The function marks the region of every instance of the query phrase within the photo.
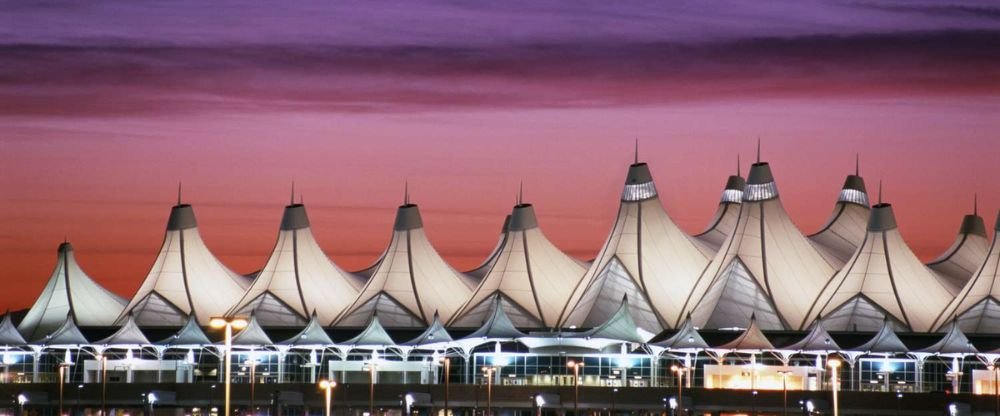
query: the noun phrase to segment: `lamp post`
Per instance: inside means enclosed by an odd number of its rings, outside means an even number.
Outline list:
[[[998,380],[1000,373],[1000,368],[991,364],[988,368],[991,372],[993,376],[993,388],[992,390],[995,397],[995,416],[1000,416],[1000,380]]]
[[[839,391],[838,374],[839,368],[841,364],[841,361],[837,359],[829,359],[827,364],[831,371],[831,384],[833,403],[833,416],[839,416],[838,389]]]
[[[150,416],[154,415],[154,405],[157,398],[155,394],[151,392],[151,393],[147,394],[146,396],[149,406],[149,412]]]
[[[449,393],[450,387],[450,357],[442,357],[441,362],[444,368],[444,380],[445,384],[444,405],[444,416],[449,416]]]
[[[28,400],[27,396],[22,393],[23,394],[18,394],[17,398],[17,402],[19,407],[19,416],[23,416],[24,412],[24,407]]]
[[[618,388],[613,388],[612,394],[611,411],[611,416],[614,416],[615,412],[616,398],[618,390]]]
[[[579,398],[579,374],[580,368],[584,366],[583,362],[578,363],[572,360],[567,362],[567,366],[573,370],[574,376],[574,416],[579,416],[578,408]]]
[[[373,352],[368,369],[370,377],[369,400],[369,416],[375,416],[374,407],[374,389],[376,373],[377,359],[377,353]]]
[[[325,379],[319,382],[319,387],[325,391],[325,416],[332,416],[331,410],[332,390],[336,386],[337,382],[326,380]]]
[[[487,390],[488,396],[487,411],[488,416],[493,416],[492,401],[492,384],[493,374],[495,370],[495,367],[484,366],[482,369],[487,379]]]
[[[899,416],[901,411],[901,402],[903,395],[903,393],[899,390],[897,390],[896,393],[897,402],[896,405],[896,416]]]
[[[59,392],[58,409],[58,416],[65,416],[63,411],[64,407],[64,403],[63,399],[64,395],[64,379],[65,371],[68,365],[67,363],[60,363],[58,369],[59,382],[58,387]]]
[[[671,367],[671,371],[677,374],[678,398],[677,414],[682,416],[683,412],[683,391],[684,377],[686,368],[682,366],[672,365]]]
[[[224,411],[225,416],[232,416],[230,412],[231,388],[231,353],[233,330],[240,330],[247,327],[249,322],[246,318],[238,317],[215,317],[210,320],[209,324],[211,328],[220,329],[225,328],[224,364],[225,368]]]
[[[101,385],[102,389],[101,394],[101,416],[106,416],[107,412],[106,403],[107,372],[107,357],[102,354],[100,357],[101,365]]]
[[[249,366],[250,376],[250,392],[249,413],[252,415],[256,415],[255,408],[255,383],[256,385],[255,369],[258,362],[251,355],[250,359],[245,362]]]
[[[788,370],[782,370],[777,372],[782,376],[783,398],[783,416],[787,416],[787,378],[792,372]]]

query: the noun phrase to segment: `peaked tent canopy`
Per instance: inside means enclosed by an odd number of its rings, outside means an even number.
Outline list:
[[[465,277],[450,267],[439,255],[426,236],[418,206],[410,203],[407,195],[404,204],[398,208],[391,240],[386,250],[375,264],[361,273],[370,277],[357,297],[334,322],[339,327],[360,327],[369,323],[376,314],[391,328],[424,328],[431,323],[434,311],[438,311],[445,320],[450,319],[461,306],[462,302],[469,297],[470,288]]]
[[[172,347],[189,347],[210,345],[211,342],[199,325],[196,318],[192,315],[187,320],[183,327],[176,333],[166,339],[157,342],[157,345]]]
[[[37,339],[53,332],[64,323],[68,315],[81,326],[109,326],[113,324],[127,302],[122,298],[107,290],[91,279],[81,268],[75,259],[73,247],[70,243],[65,242],[59,245],[56,267],[39,297],[22,320],[18,328],[27,339]]]
[[[916,352],[931,354],[936,354],[944,356],[958,356],[978,354],[979,352],[972,344],[965,334],[962,331],[956,321],[952,321],[947,332],[942,339],[932,345]]]
[[[755,316],[751,316],[749,326],[735,339],[713,349],[756,352],[775,349],[773,345],[763,333],[760,327],[757,323]]]
[[[313,236],[304,205],[293,203],[285,207],[276,244],[266,264],[238,303],[230,309],[229,314],[246,316],[253,313],[263,326],[303,326],[310,318],[310,311],[314,311],[323,322],[331,322],[356,298],[363,283],[359,278],[343,271],[326,256]]]
[[[840,350],[839,346],[833,339],[822,324],[822,320],[820,319],[814,322],[810,331],[802,340],[782,348],[782,350],[810,352],[830,352]]]
[[[147,337],[144,335],[136,323],[134,317],[129,315],[124,324],[114,333],[108,337],[94,343],[98,345],[119,346],[142,346],[151,344]]]
[[[395,346],[396,344],[382,325],[377,315],[372,315],[366,327],[356,336],[342,343],[351,347],[384,347]]]
[[[246,327],[238,332],[232,337],[231,344],[234,346],[248,346],[252,347],[257,346],[269,346],[273,344],[273,342],[263,329],[255,315],[251,315],[248,323]]]
[[[498,302],[493,302],[491,308],[491,312],[486,320],[484,320],[479,328],[459,341],[469,341],[478,342],[482,340],[512,340],[527,336],[527,335],[516,328],[506,313],[502,303]]]
[[[38,340],[34,340],[34,343],[47,346],[72,346],[89,344],[89,342],[79,329],[71,315],[67,315],[62,325],[53,332]]]
[[[473,282],[472,286],[478,286],[479,282],[486,276],[501,256],[502,251],[505,245],[508,234],[509,224],[512,216],[508,214],[505,218],[501,230],[496,246],[491,251],[489,256],[478,266],[472,270],[464,273],[470,282]]]
[[[944,310],[939,326],[943,326],[952,320],[956,320],[961,329],[967,333],[983,334],[1000,332],[1000,244],[997,239],[1000,234],[1000,212],[998,212],[997,221],[993,240],[986,258],[968,282]]]
[[[952,293],[958,293],[967,283],[986,258],[990,245],[983,218],[974,210],[973,214],[965,215],[961,224],[957,238],[947,250],[927,265],[942,278]]]
[[[435,313],[432,323],[420,335],[399,345],[410,347],[430,349],[441,349],[446,348],[453,339],[444,326],[440,319],[439,315]]]
[[[570,336],[577,338],[593,339],[594,338],[635,343],[644,343],[655,335],[644,331],[639,327],[637,327],[631,316],[631,309],[626,295],[621,301],[620,305],[616,312],[604,323],[585,332],[573,334]]]
[[[881,353],[885,354],[902,353],[908,352],[909,348],[902,342],[896,334],[893,328],[894,325],[886,318],[879,330],[870,340],[863,344],[849,350],[870,353]]]
[[[616,312],[623,296],[629,297],[629,312],[636,325],[648,332],[655,333],[677,326],[684,317],[683,304],[710,259],[710,255],[700,250],[697,244],[674,223],[663,208],[648,167],[645,163],[636,163],[630,166],[626,179],[617,218],[602,249],[578,285],[562,313],[560,327],[594,328],[611,319]]]
[[[863,178],[856,174],[847,176],[839,195],[833,211],[826,223],[817,233],[808,237],[816,245],[827,260],[838,269],[847,263],[858,247],[864,240],[870,211],[868,197]]]
[[[802,329],[808,325],[809,302],[816,297],[835,270],[798,230],[780,203],[777,187],[767,162],[758,162],[751,167],[737,223],[733,233],[729,235],[692,292],[685,308],[693,308],[692,316],[696,325],[705,328],[748,327],[751,315],[755,315],[759,325],[767,330]]]
[[[25,345],[27,342],[23,336],[13,324],[11,315],[8,310],[1,322],[0,320],[0,346],[18,346]]]
[[[670,350],[688,351],[709,349],[709,345],[698,332],[689,314],[688,316],[680,326],[675,334],[665,340],[654,343],[652,345]]]
[[[183,325],[188,315],[194,315],[201,325],[208,325],[210,318],[224,315],[229,307],[239,300],[247,286],[247,280],[229,269],[213,256],[201,238],[191,205],[178,203],[171,211],[161,249],[150,271],[128,305],[119,317],[117,322],[124,322],[131,313],[140,326],[167,327]]]
[[[586,269],[581,263],[562,252],[547,239],[538,226],[532,204],[518,203],[513,210],[503,245],[489,269],[468,300],[449,322],[449,326],[471,328],[480,324],[498,298],[509,316],[513,317],[515,326],[526,328],[554,327],[558,324],[559,314]]]
[[[694,237],[717,252],[728,236],[734,230],[739,218],[739,208],[743,198],[743,193],[747,183],[743,177],[738,174],[727,177],[727,182],[721,196],[716,212],[706,228]]]
[[[941,312],[952,298],[951,294],[940,280],[922,264],[905,243],[897,227],[891,204],[879,203],[872,208],[868,229],[864,242],[844,267],[834,277],[816,300],[813,313],[822,315],[827,328],[837,331],[873,331],[878,329],[885,319],[890,319],[899,328],[910,331],[925,332],[932,330]]]
[[[316,313],[314,312],[305,327],[299,333],[288,339],[279,343],[280,345],[284,345],[296,347],[327,347],[335,344],[323,328]]]

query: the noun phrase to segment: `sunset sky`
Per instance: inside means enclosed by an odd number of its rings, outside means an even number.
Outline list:
[[[523,180],[526,201],[535,204],[542,229],[560,248],[581,259],[592,258],[608,233],[636,138],[670,216],[688,232],[698,233],[712,216],[722,188],[741,154],[745,174],[758,137],[776,176],[784,205],[804,233],[814,233],[829,215],[845,175],[853,172],[856,153],[872,196],[882,179],[885,200],[894,204],[903,236],[921,258],[928,261],[950,245],[976,194],[991,234],[1000,206],[1000,7],[996,2],[927,0],[594,2],[413,2],[409,1],[139,2],[4,2],[0,12],[0,254],[0,309],[29,307],[53,268],[58,244],[67,236],[86,272],[117,293],[130,298],[154,261],[180,180],[185,202],[193,204],[207,244],[224,263],[242,274],[261,268],[271,250],[292,180],[303,195],[316,235],[328,255],[347,270],[359,269],[374,261],[388,240],[394,214],[407,181],[434,245],[456,269],[470,269],[486,256]]]

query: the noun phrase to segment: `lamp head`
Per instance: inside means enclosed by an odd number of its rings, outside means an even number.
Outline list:
[[[837,359],[830,359],[827,364],[831,369],[836,369],[840,367],[841,363],[841,361]]]

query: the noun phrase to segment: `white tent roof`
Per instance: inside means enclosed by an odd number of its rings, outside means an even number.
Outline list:
[[[812,327],[805,337],[799,341],[780,349],[784,350],[810,352],[827,352],[836,351],[840,349],[839,345],[832,338],[825,328],[821,320],[818,320],[813,323]]]
[[[440,319],[439,315],[435,313],[432,323],[427,329],[418,336],[413,339],[399,345],[419,348],[432,349],[442,349],[447,347],[453,340],[450,334],[448,333]]]
[[[446,320],[451,318],[470,294],[470,288],[465,277],[450,267],[439,255],[426,236],[418,206],[409,203],[407,196],[405,203],[398,208],[391,240],[386,250],[374,265],[362,272],[370,277],[358,296],[335,321],[335,325],[342,327],[360,327],[366,325],[376,313],[387,328],[424,328],[430,324],[435,310]]]
[[[211,344],[211,342],[199,325],[195,316],[190,316],[182,328],[178,332],[164,340],[157,342],[157,345],[172,347],[197,346],[202,346]]]
[[[356,298],[364,282],[357,277],[344,272],[325,255],[313,236],[304,205],[294,203],[285,207],[276,244],[266,264],[239,302],[228,313],[236,315],[248,315],[253,313],[263,326],[302,326],[309,320],[310,312],[315,311],[322,322],[331,322]]]
[[[553,327],[557,325],[561,308],[566,304],[572,290],[586,270],[582,263],[568,256],[552,244],[539,229],[532,204],[519,203],[513,209],[504,243],[488,271],[465,304],[448,324],[453,327],[477,327],[489,312],[493,302],[499,294],[504,308],[516,326],[526,328]]]
[[[966,284],[975,272],[983,263],[986,258],[990,244],[986,231],[984,220],[974,210],[973,214],[964,216],[957,238],[947,250],[928,264],[944,281],[951,292],[957,294]]]
[[[322,327],[316,313],[313,313],[307,324],[299,333],[285,341],[278,344],[298,347],[307,347],[320,348],[334,345],[333,341]]]
[[[857,347],[849,349],[855,351],[873,353],[904,353],[910,350],[898,337],[893,329],[894,325],[886,318],[876,334],[867,342]]]
[[[739,208],[743,198],[743,194],[746,184],[745,179],[738,174],[729,177],[721,196],[719,204],[714,216],[705,229],[694,237],[717,252],[728,236],[734,230],[739,218]]]
[[[945,309],[939,322],[938,326],[943,326],[953,319],[957,319],[958,324],[965,333],[1000,333],[1000,243],[998,243],[998,236],[1000,229],[1000,213],[998,213],[994,236],[987,256],[968,282]]]
[[[877,330],[887,316],[899,327],[908,331],[925,332],[932,330],[941,312],[952,298],[951,294],[940,280],[919,261],[902,239],[896,224],[891,205],[879,203],[873,207],[865,240],[855,254],[830,282],[820,296],[816,298],[813,314],[822,314],[826,328],[837,331],[857,330],[862,331]]]
[[[42,338],[32,343],[48,346],[73,346],[87,344],[89,343],[86,338],[79,329],[71,315],[68,314],[65,318],[63,324],[57,328],[54,332],[46,335]]]
[[[373,314],[365,328],[356,336],[342,343],[344,345],[352,347],[384,347],[395,346],[396,344],[382,325],[377,314]]]
[[[0,324],[0,345],[5,346],[17,346],[24,345],[27,343],[25,339],[13,324],[11,316],[8,310]]]
[[[255,315],[251,315],[247,326],[233,335],[231,342],[233,346],[268,346],[273,344],[273,342],[263,329]]]
[[[790,329],[795,330],[807,327],[810,302],[817,296],[834,271],[829,264],[800,232],[785,211],[780,201],[777,188],[768,164],[759,162],[752,165],[740,210],[740,215],[735,230],[726,240],[691,293],[687,308],[693,308],[692,316],[696,325],[705,328],[747,327],[753,313],[762,328],[770,330]]]
[[[185,204],[178,204],[172,208],[164,240],[159,253],[150,271],[128,305],[117,320],[124,323],[129,313],[134,315],[139,326],[181,326],[189,314],[194,314],[202,325],[207,325],[212,317],[224,315],[227,311],[242,295],[247,286],[247,280],[229,269],[213,256],[201,238],[192,206]]]
[[[116,332],[104,339],[93,343],[93,344],[112,346],[142,346],[151,344],[146,336],[142,332],[136,323],[134,317],[129,315],[125,322]]]
[[[833,211],[826,223],[817,233],[808,237],[818,247],[821,254],[836,268],[841,268],[850,258],[865,238],[870,210],[868,197],[863,179],[856,174],[848,176],[839,194]]]
[[[698,332],[698,331],[689,315],[679,327],[675,334],[665,340],[657,342],[652,345],[670,350],[701,350],[709,348],[708,344]]]
[[[113,324],[126,303],[124,299],[107,290],[91,279],[80,267],[75,258],[73,248],[67,241],[59,246],[56,267],[43,290],[27,314],[20,323],[18,329],[30,340],[37,339],[51,333],[63,324],[68,314],[81,326],[108,326]]]
[[[976,354],[979,352],[972,344],[954,320],[949,326],[949,328],[941,340],[930,346],[917,351],[921,353],[936,354],[946,356],[959,356]]]
[[[495,301],[500,298],[500,295],[494,295],[494,301],[488,303],[490,306],[490,313],[486,319],[481,322],[481,326],[475,331],[460,340],[460,344],[464,341],[470,341],[477,343],[483,340],[511,340],[527,336],[517,329],[508,316],[502,303]]]
[[[667,328],[676,327],[684,317],[683,307],[687,298],[710,259],[710,255],[700,250],[698,245],[674,223],[663,208],[647,165],[643,163],[634,163],[629,169],[616,221],[603,247],[591,266],[577,286],[562,315],[560,326],[590,328],[598,326],[611,319],[620,306],[623,295],[629,298],[629,312],[636,325],[648,332],[658,333]]]
[[[719,349],[739,351],[758,351],[773,350],[774,346],[762,332],[753,314],[750,318],[749,326],[735,339],[714,349]]]
[[[464,274],[468,277],[468,281],[473,282],[473,286],[478,286],[479,282],[486,276],[500,257],[506,242],[511,215],[509,213],[505,218],[499,236],[497,244],[486,259],[480,265]]]
[[[606,322],[587,331],[572,334],[568,337],[591,339],[593,338],[636,343],[643,343],[651,339],[654,334],[644,331],[636,325],[632,318],[630,311],[631,310],[628,298],[625,296],[621,301],[618,309]]]

